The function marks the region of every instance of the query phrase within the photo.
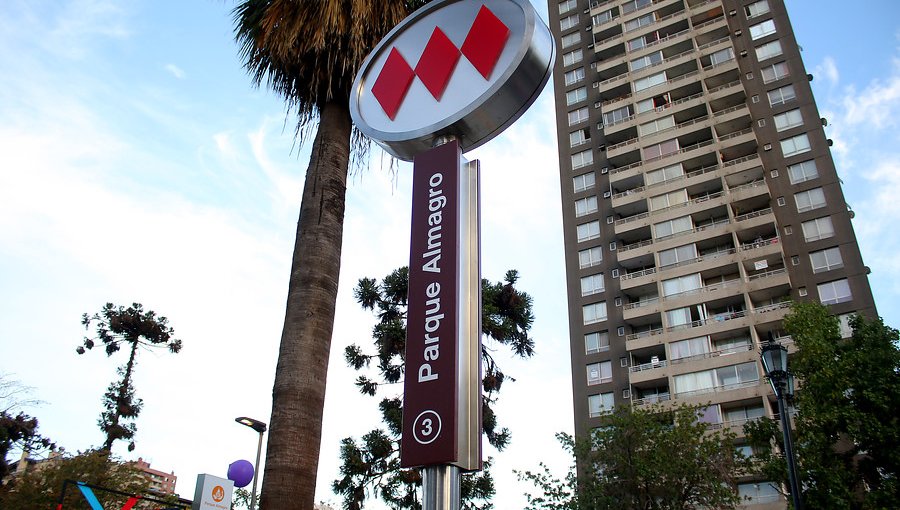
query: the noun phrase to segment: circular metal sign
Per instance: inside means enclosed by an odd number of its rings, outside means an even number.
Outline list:
[[[427,4],[409,16],[388,34],[365,60],[354,82],[350,104],[351,116],[357,127],[395,157],[409,161],[417,154],[431,148],[435,138],[448,135],[458,137],[463,152],[478,147],[496,136],[523,114],[535,100],[549,79],[553,64],[555,49],[550,31],[536,13],[529,0],[438,0]]]

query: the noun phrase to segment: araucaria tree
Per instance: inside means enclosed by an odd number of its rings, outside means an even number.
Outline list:
[[[823,305],[808,302],[794,304],[783,325],[797,346],[797,352],[791,357],[789,368],[799,382],[794,401],[794,443],[803,498],[807,508],[875,509],[896,508],[900,496],[900,351],[898,331],[885,325],[881,319],[868,320],[856,315],[848,320],[852,335],[842,339],[839,320]],[[780,444],[782,435],[774,421],[757,421],[744,427],[753,445],[760,446],[757,467],[766,478],[786,484],[786,466],[781,454],[769,448],[770,444]]]
[[[687,405],[674,408],[655,407],[647,409],[621,405],[605,417],[603,426],[594,430],[592,437],[577,441],[567,434],[557,434],[558,438],[580,468],[577,476],[574,464],[563,480],[556,478],[544,464],[538,472],[525,471],[517,473],[522,480],[531,481],[542,493],[537,495],[526,494],[529,502],[528,510],[685,510],[697,508],[734,508],[740,501],[734,482],[735,474],[748,467],[747,461],[734,447],[734,433],[711,429],[697,418],[703,408]]]
[[[360,444],[352,438],[345,438],[341,445],[341,478],[333,482],[333,490],[344,497],[344,508],[350,510],[362,508],[368,495],[378,497],[394,509],[421,509],[416,488],[422,484],[419,469],[400,469],[399,444],[401,433],[402,399],[398,394],[381,398],[379,406],[386,429],[375,429],[364,435]],[[527,358],[534,354],[534,341],[528,334],[533,322],[532,299],[528,294],[515,288],[519,273],[512,270],[506,273],[504,281],[493,283],[482,279],[482,331],[489,343],[482,347],[482,409],[484,434],[491,445],[501,451],[510,441],[509,429],[498,426],[493,407],[506,376],[494,359],[492,344],[506,346],[517,356]],[[376,363],[377,378],[361,375],[355,381],[361,393],[375,396],[382,384],[402,383],[405,369],[405,360],[408,268],[404,267],[392,272],[380,282],[369,278],[361,278],[353,294],[364,309],[373,311],[379,320],[373,329],[374,354],[367,354],[357,345],[348,346],[345,351],[346,362],[358,371]],[[486,509],[491,507],[489,500],[494,493],[493,482],[486,463],[485,470],[476,475],[462,477],[461,488],[465,509]]]
[[[13,450],[26,450],[33,453],[37,450],[56,446],[48,439],[41,436],[38,431],[38,420],[19,410],[22,406],[38,404],[40,402],[26,396],[31,389],[4,373],[0,373],[0,479],[6,478],[8,471],[7,455]]]
[[[103,346],[107,356],[111,356],[123,348],[128,349],[128,361],[118,368],[119,380],[111,383],[103,397],[104,410],[101,414],[98,424],[106,437],[102,449],[109,452],[116,440],[127,440],[129,452],[136,446],[133,439],[136,432],[136,425],[134,421],[142,409],[142,399],[136,398],[133,382],[133,374],[136,363],[136,356],[139,348],[163,348],[173,353],[178,353],[182,347],[182,341],[174,338],[174,331],[168,324],[167,317],[159,316],[152,310],[145,311],[140,303],[135,303],[126,308],[107,303],[100,312],[93,315],[83,314],[82,323],[89,332],[93,326],[96,337],[84,337],[83,344],[75,350],[81,355],[99,344]]]
[[[264,509],[310,509],[314,504],[324,399],[340,267],[346,187],[352,139],[362,155],[365,145],[360,134],[353,130],[349,112],[349,98],[352,81],[364,58],[384,35],[423,1],[375,0],[365,1],[241,0],[233,11],[236,37],[245,66],[256,86],[264,84],[284,98],[289,112],[297,115],[297,134],[301,142],[316,128],[300,206],[283,329],[273,389],[273,401],[260,507]]]

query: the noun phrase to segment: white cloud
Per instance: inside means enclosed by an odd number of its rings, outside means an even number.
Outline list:
[[[180,68],[174,64],[169,63],[164,66],[165,70],[172,74],[175,78],[180,79],[184,79],[186,75],[184,71]]]
[[[836,62],[832,57],[826,56],[821,63],[814,68],[813,71],[814,76],[824,78],[832,86],[837,85],[840,80],[840,77]]]

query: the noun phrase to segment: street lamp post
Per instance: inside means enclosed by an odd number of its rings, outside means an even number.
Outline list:
[[[254,473],[251,497],[250,510],[254,510],[256,507],[256,491],[258,478],[258,470],[260,461],[261,451],[263,439],[263,435],[267,429],[266,423],[247,417],[239,417],[235,419],[236,422],[251,428],[259,433],[259,439],[256,460],[254,467]]]
[[[787,371],[787,348],[776,342],[770,333],[768,342],[762,347],[761,356],[764,369],[775,394],[778,405],[784,440],[785,455],[787,463],[788,475],[794,510],[803,510],[802,502],[791,434],[790,420],[785,402],[785,398],[793,395],[793,376]]]

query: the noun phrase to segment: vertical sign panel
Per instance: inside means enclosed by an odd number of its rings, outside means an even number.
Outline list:
[[[457,461],[458,421],[457,413],[458,391],[457,355],[459,334],[457,317],[459,256],[458,238],[460,149],[457,141],[451,141],[416,156],[414,160],[407,327],[406,361],[401,459],[402,467],[453,463]]]

